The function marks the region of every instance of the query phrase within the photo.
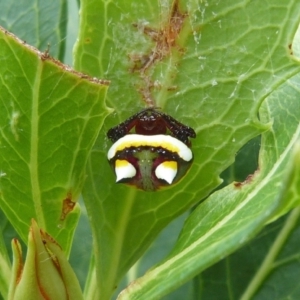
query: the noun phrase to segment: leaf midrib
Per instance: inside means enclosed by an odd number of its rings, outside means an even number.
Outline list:
[[[40,89],[41,79],[43,68],[43,64],[40,60],[37,65],[36,73],[33,86],[32,100],[31,117],[30,119],[31,121],[30,159],[29,165],[32,193],[32,199],[34,206],[36,219],[40,227],[46,229],[45,225],[45,220],[42,207],[41,194],[39,181],[38,164],[38,149],[39,117],[38,111],[39,107],[39,95]]]

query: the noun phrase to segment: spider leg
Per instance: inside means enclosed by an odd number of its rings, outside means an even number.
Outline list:
[[[108,138],[113,142],[115,142],[122,137],[129,133],[129,132],[136,124],[136,119],[138,114],[139,116],[139,113],[132,116],[123,122],[116,126],[108,130],[107,135]]]
[[[180,140],[186,144],[190,144],[189,139],[189,137],[194,138],[196,137],[196,133],[195,132],[192,128],[181,123],[176,120],[172,117],[168,115],[163,114],[164,116],[165,123],[168,129],[169,129],[173,136]]]

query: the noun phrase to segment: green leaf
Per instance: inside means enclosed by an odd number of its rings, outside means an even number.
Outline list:
[[[146,74],[155,85],[150,89],[141,72],[132,72],[139,54],[147,61],[158,48],[158,44],[144,34],[142,29],[146,23],[149,29],[166,30],[173,1],[164,2],[161,6],[156,2],[125,1],[111,2],[95,0],[81,2],[81,21],[79,37],[75,53],[75,67],[93,76],[106,77],[112,81],[108,96],[109,104],[117,111],[106,122],[94,148],[88,167],[89,176],[84,189],[84,198],[90,218],[95,242],[96,264],[98,272],[98,285],[104,299],[108,299],[119,280],[129,268],[143,253],[161,230],[173,219],[209,194],[220,183],[219,174],[233,162],[236,152],[249,140],[268,128],[257,121],[257,112],[262,100],[285,80],[298,72],[300,68],[291,60],[288,48],[298,25],[299,2],[294,0],[283,3],[278,1],[251,2],[245,1],[210,1],[209,5],[195,0],[180,1],[179,8],[181,15],[187,15],[172,52],[151,66]],[[197,133],[197,138],[193,143],[195,161],[189,174],[176,186],[155,193],[147,193],[114,183],[115,178],[106,161],[106,152],[110,145],[105,136],[105,131],[146,105],[143,89],[150,92],[150,98],[155,99],[155,104],[180,121],[193,127]],[[251,230],[264,222],[261,218]]]
[[[299,98],[299,85],[300,75],[298,74],[289,80],[270,96],[264,104],[260,112],[261,118],[265,120],[273,120],[272,130],[264,135],[260,159],[260,165],[275,163],[280,160],[283,153],[293,138],[296,138],[297,133],[300,129],[299,123],[300,119]],[[280,206],[277,210],[272,219],[273,220],[279,217],[294,208],[300,205],[300,200],[299,196],[300,192],[300,185],[298,185],[300,172],[299,167],[299,153],[300,151],[299,146],[295,148],[295,154],[293,172],[287,180],[287,193]],[[279,181],[278,186],[282,183]]]
[[[85,167],[88,156],[108,111],[104,103],[107,84],[74,71],[49,57],[47,53],[42,53],[31,47],[26,45],[1,28],[0,35],[1,84],[0,89],[0,145],[1,149],[0,164],[1,177],[0,182],[1,195],[0,200],[0,205],[9,220],[25,242],[31,218],[35,218],[40,226],[49,232],[59,243],[65,251],[69,253],[74,230],[76,226],[79,214],[79,208],[76,204],[85,179]]]
[[[202,299],[216,299],[220,298],[227,299],[231,298],[240,299],[243,294],[243,299],[299,299],[299,244],[299,208],[296,208],[289,214],[267,226],[264,229],[257,237],[241,249],[202,273],[199,279],[204,288],[199,290]]]
[[[10,1],[1,1],[0,6],[0,26],[13,33],[30,45],[34,46],[42,51],[44,51],[50,46],[49,50],[51,55],[62,60],[64,56],[65,42],[67,19],[66,15],[67,11],[67,4],[66,0],[42,1],[36,2],[28,0],[24,0],[20,1],[16,0]]]
[[[275,282],[278,289],[274,293],[274,298],[291,297],[296,299],[299,292],[297,291],[298,285],[298,281],[295,281],[295,277],[292,271],[293,268],[298,265],[299,247],[292,242],[294,237],[290,238],[289,237],[294,230],[298,222],[299,225],[300,209],[299,207],[294,209],[278,233],[276,239],[274,239],[273,243],[266,253],[264,258],[242,296],[241,299],[245,300],[250,299],[257,293],[257,296],[262,298],[266,295],[271,296],[269,285],[273,286]],[[280,276],[281,278],[283,273],[286,275],[283,283],[280,279],[280,284],[278,285],[276,277]],[[285,266],[293,262],[293,266]],[[278,294],[284,294],[278,297]],[[293,251],[290,250],[293,246]]]
[[[121,294],[120,299],[138,299],[142,296],[148,299],[155,299],[161,297],[238,248],[252,237],[272,217],[280,215],[295,206],[299,206],[300,192],[300,128],[299,85],[300,75],[297,75],[286,82],[270,95],[263,104],[260,113],[261,119],[265,121],[273,120],[272,129],[262,135],[262,142],[259,160],[259,169],[243,183],[235,183],[213,194],[203,203],[198,206],[188,219],[174,248],[168,256],[155,268],[136,281]],[[249,286],[244,299],[251,299],[252,294],[262,282],[269,273],[271,268],[270,261],[266,261],[267,266],[262,267],[261,274],[256,277],[256,281]],[[297,210],[292,222],[293,225],[299,216],[299,211]],[[280,238],[281,247],[285,240]],[[281,249],[277,247],[277,252]]]
[[[169,256],[153,270],[149,271],[142,277],[137,280],[125,290],[120,295],[118,299],[140,299],[140,297],[144,297],[148,299],[156,299],[161,297],[193,277],[198,273],[235,250],[247,241],[264,225],[266,220],[274,211],[278,205],[279,200],[284,201],[291,189],[294,190],[300,186],[299,174],[300,160],[299,162],[300,149],[298,144],[296,156],[296,161],[293,161],[296,167],[291,174],[295,174],[298,170],[298,180],[292,179],[293,185],[285,184],[283,193],[276,200],[276,193],[278,193],[279,180],[283,177],[279,172],[270,181],[267,177],[268,184],[263,186],[267,181],[254,180],[250,187],[256,186],[260,187],[252,190],[245,187],[242,193],[234,194],[234,188],[231,186],[217,193],[210,197],[201,205],[194,212],[187,221],[177,244]],[[271,270],[272,266],[269,261],[268,268],[263,270],[265,273],[259,276],[260,280],[264,280]],[[253,283],[254,287],[251,286],[250,292],[255,291],[262,281]],[[252,297],[245,297],[246,300]],[[295,217],[299,217],[299,213]],[[226,281],[222,284],[226,285]]]

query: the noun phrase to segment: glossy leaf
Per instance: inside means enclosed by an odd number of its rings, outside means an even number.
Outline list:
[[[1,28],[0,35],[1,84],[0,89],[0,145],[1,149],[0,164],[1,175],[0,180],[1,195],[0,200],[0,206],[23,240],[26,241],[31,218],[36,218],[41,226],[50,233],[62,246],[65,251],[69,253],[74,230],[76,226],[79,214],[79,207],[75,205],[81,191],[85,178],[85,166],[89,152],[94,143],[105,117],[108,113],[104,101],[107,85],[78,73],[49,57],[47,53],[42,53],[31,47],[24,44]]]
[[[149,61],[151,54],[161,50],[161,45],[145,35],[143,28],[152,33],[160,29],[160,35],[170,28],[170,11],[173,1],[168,1],[161,5],[156,2],[121,1],[109,2],[96,0],[81,2],[81,27],[75,53],[75,66],[79,70],[98,77],[106,77],[112,81],[108,96],[109,105],[115,108],[116,113],[108,119],[92,153],[88,168],[89,177],[84,189],[84,198],[92,224],[98,273],[98,283],[103,299],[107,299],[122,276],[147,248],[163,227],[180,214],[205,197],[220,183],[219,174],[233,162],[236,152],[249,140],[269,127],[257,121],[258,108],[265,97],[283,81],[297,73],[300,68],[291,59],[289,48],[298,25],[299,2],[291,0],[283,4],[279,1],[250,2],[222,1],[201,2],[192,0],[180,1],[178,11],[184,23],[170,52],[165,55],[161,61],[157,60],[144,72],[154,85],[151,89],[141,71],[132,72],[138,68],[137,62]],[[146,105],[144,100],[148,91],[157,106],[182,122],[193,127],[198,135],[193,144],[195,159],[193,167],[187,176],[176,186],[153,194],[114,184],[115,178],[106,161],[106,152],[110,144],[105,135],[105,131]],[[256,225],[263,223],[262,218]]]

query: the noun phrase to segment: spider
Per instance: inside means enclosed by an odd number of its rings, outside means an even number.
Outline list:
[[[118,125],[110,129],[107,133],[108,138],[114,143],[109,150],[107,155],[109,162],[114,170],[117,183],[125,183],[146,191],[154,191],[163,186],[169,186],[179,181],[186,173],[192,164],[193,156],[191,149],[191,143],[189,138],[195,138],[196,134],[193,129],[179,122],[170,116],[161,112],[154,108],[147,108],[129,118]]]

